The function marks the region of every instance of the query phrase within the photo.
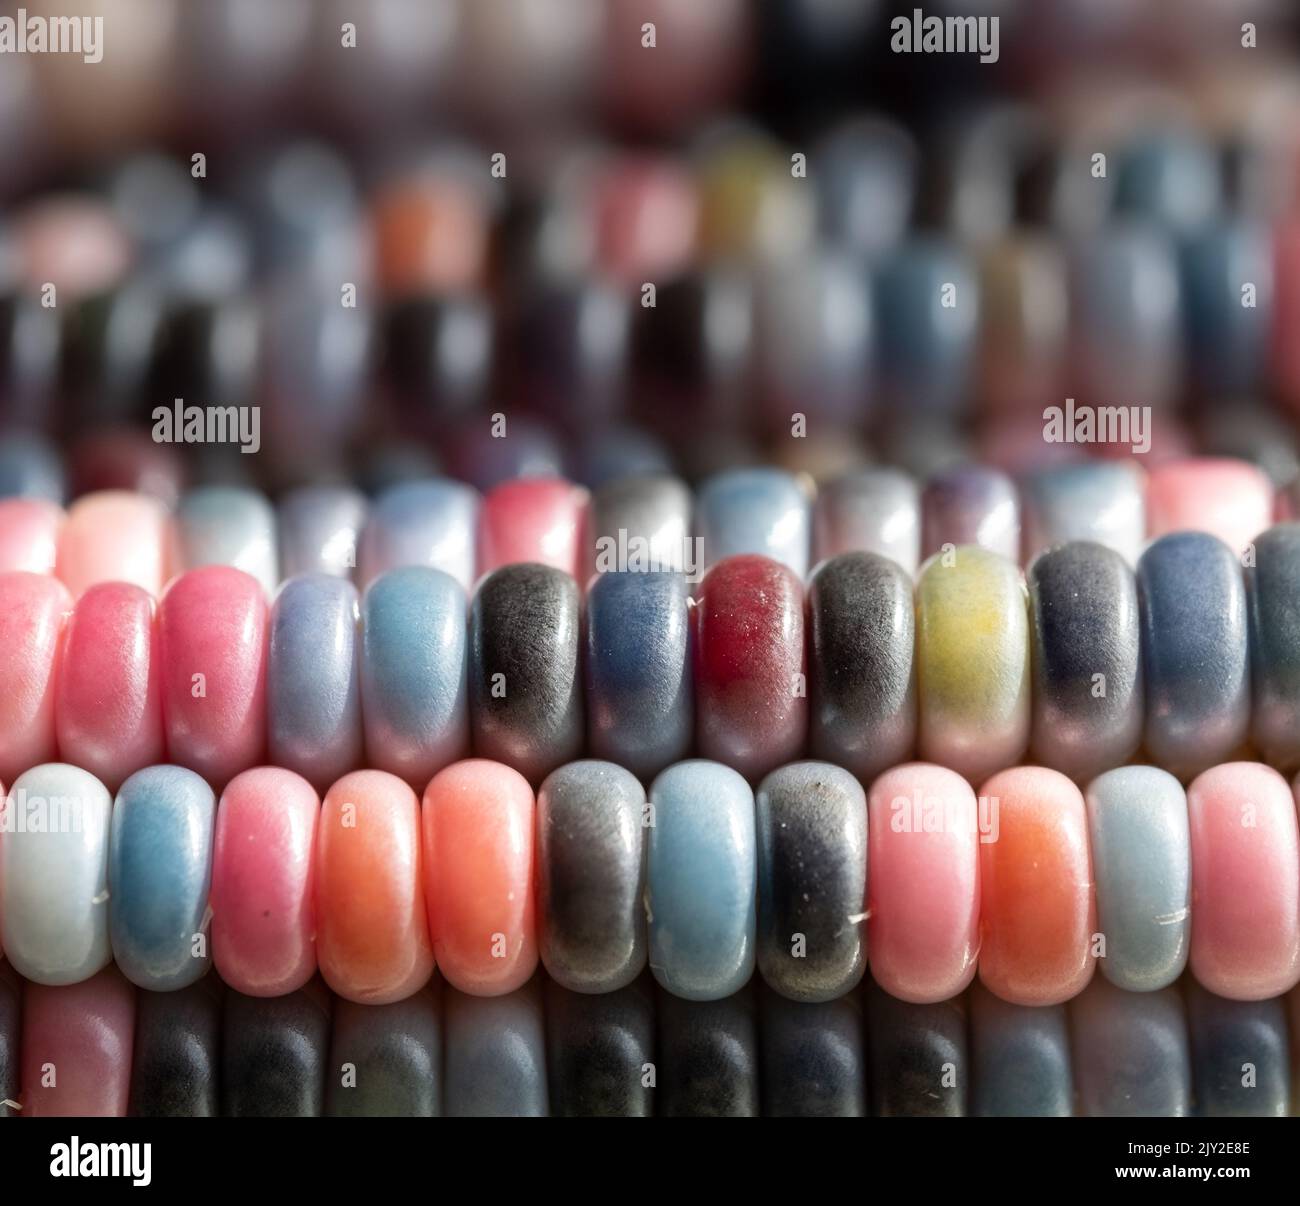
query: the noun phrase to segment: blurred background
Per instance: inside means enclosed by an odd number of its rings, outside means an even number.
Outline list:
[[[1281,486],[1295,479],[1300,383],[1300,94],[1296,7],[1287,0],[929,0],[924,14],[997,16],[1000,56],[893,53],[889,20],[918,6],[848,0],[27,0],[27,14],[103,17],[103,61],[58,54],[0,54],[0,492],[64,499],[105,486],[143,489],[171,501],[193,484],[232,481],[275,491],[306,482],[355,482],[369,491],[439,471],[486,488],[517,474],[564,474],[592,487],[626,473],[669,470],[692,481],[724,467],[772,461],[822,480],[861,463],[893,462],[920,476],[974,457],[1016,474],[1080,456],[1130,455],[1129,449],[1044,443],[1043,408],[1062,404],[1151,406],[1155,432],[1148,463],[1200,450],[1253,459]],[[177,398],[198,406],[260,406],[262,452],[154,443],[151,412]]]

